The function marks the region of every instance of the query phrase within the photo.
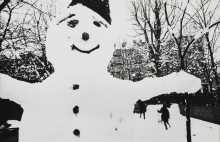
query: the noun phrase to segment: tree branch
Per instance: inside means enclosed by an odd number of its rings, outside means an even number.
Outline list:
[[[0,13],[10,1],[11,0],[4,0],[2,4],[0,6]]]

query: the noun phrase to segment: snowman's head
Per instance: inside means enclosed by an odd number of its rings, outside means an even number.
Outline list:
[[[88,8],[80,4],[71,7],[55,18],[50,25],[48,33],[49,38],[47,40],[47,44],[49,44],[48,42],[50,37],[55,38],[60,38],[60,40],[65,40],[65,46],[72,50],[78,50],[79,52],[86,53],[90,53],[100,47],[102,32],[106,30],[105,29],[109,27],[109,25],[100,15]]]
[[[72,66],[77,73],[76,68],[81,68],[82,71],[86,63],[86,67],[90,68],[95,66],[100,67],[104,64],[107,71],[107,65],[110,60],[113,53],[113,47],[110,41],[110,37],[109,31],[110,25],[98,14],[92,10],[81,4],[76,4],[78,5],[72,6],[65,11],[54,19],[51,23],[49,27],[47,35],[46,48],[46,54],[49,61],[51,61],[55,68],[55,72],[60,68],[64,68],[65,65],[69,67]]]

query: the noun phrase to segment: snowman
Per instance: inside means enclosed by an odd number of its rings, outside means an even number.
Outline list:
[[[48,58],[52,63],[55,69],[55,73],[42,83],[34,84],[29,84],[11,79],[4,75],[1,75],[3,83],[2,84],[1,97],[10,99],[21,105],[24,109],[24,113],[19,128],[19,142],[53,142],[92,141],[96,142],[111,141],[127,141],[134,141],[134,123],[132,123],[134,118],[133,112],[134,104],[138,99],[146,100],[153,96],[161,94],[162,87],[165,83],[158,84],[158,80],[150,78],[144,80],[140,82],[123,81],[112,77],[107,71],[108,64],[113,54],[113,46],[111,29],[110,25],[111,21],[108,14],[106,15],[106,11],[109,11],[108,0],[100,1],[101,0],[73,1],[69,7],[52,21],[48,30],[46,45],[46,53]],[[76,116],[73,112],[73,108],[78,108]],[[101,7],[97,8],[96,2],[101,2]],[[105,12],[104,16],[101,14],[100,10]]]
[[[71,108],[79,107],[79,112],[75,115],[69,113],[69,111],[64,115],[71,115],[69,119],[71,121],[67,125],[71,125],[68,132],[72,132],[75,128],[81,132],[80,138],[70,135],[70,140],[75,139],[79,141],[134,141],[134,123],[132,123],[134,118],[133,113],[134,103],[139,99],[147,99],[158,94],[159,89],[154,85],[157,81],[151,78],[144,81],[135,83],[128,81],[123,81],[112,77],[107,71],[107,67],[113,55],[113,42],[111,41],[112,37],[111,28],[107,19],[98,14],[98,12],[93,11],[84,2],[69,6],[69,9],[53,20],[48,31],[47,46],[47,56],[54,66],[56,81],[64,87],[61,89],[69,90],[69,95],[63,103],[66,104],[71,99]],[[74,85],[78,86],[76,90],[71,89]],[[65,110],[70,110],[66,105]],[[68,94],[62,93],[62,97]],[[61,86],[56,87],[60,88]]]

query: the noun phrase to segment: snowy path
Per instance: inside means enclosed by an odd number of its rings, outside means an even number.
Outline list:
[[[177,105],[172,105],[170,109],[169,107],[170,114],[170,118],[169,123],[170,121],[171,128],[168,127],[168,130],[164,130],[166,129],[162,123],[158,123],[159,118],[158,116],[157,109],[161,109],[162,105],[149,105],[147,109],[146,118],[144,121],[143,117],[141,120],[139,115],[135,113],[135,142],[149,141],[150,142],[154,141],[155,142],[186,142],[186,119],[184,116],[180,115],[179,110]],[[192,142],[219,142],[219,127],[220,129],[219,125],[203,121],[197,119],[191,118],[191,128]]]

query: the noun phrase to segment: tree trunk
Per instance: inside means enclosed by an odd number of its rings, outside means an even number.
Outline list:
[[[181,70],[185,70],[184,57],[180,57],[181,63]]]
[[[10,1],[11,0],[4,0],[2,4],[0,6],[0,13],[4,8]]]
[[[217,106],[220,106],[220,87],[218,87],[217,92]]]
[[[162,73],[161,68],[160,70],[161,65],[160,58],[160,46],[161,30],[161,24],[160,17],[159,13],[160,15],[160,11],[161,7],[158,4],[156,0],[155,3],[155,12],[154,10],[155,16],[155,20],[154,27],[155,31],[150,31],[155,34],[154,35],[154,36],[156,40],[156,42],[155,49],[156,53],[154,53],[155,59],[155,67],[157,71],[156,75],[157,77],[161,77]]]
[[[160,61],[159,63],[159,58],[160,56],[159,55],[155,55],[155,67],[157,71],[156,75],[157,77],[161,77],[162,76],[162,72],[160,68],[161,66]]]

